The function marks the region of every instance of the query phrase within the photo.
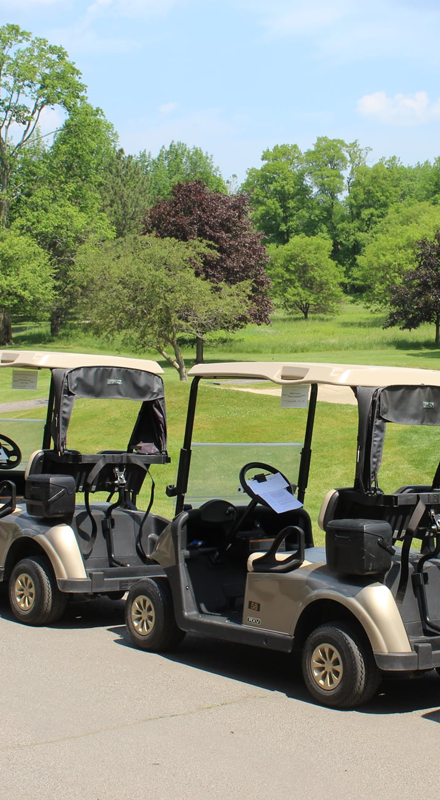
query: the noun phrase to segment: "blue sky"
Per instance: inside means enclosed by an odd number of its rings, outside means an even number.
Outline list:
[[[368,162],[396,154],[406,165],[440,156],[440,3],[436,0],[241,0],[16,0],[0,0],[0,24],[14,23],[65,48],[81,72],[91,104],[101,107],[116,129],[125,152],[137,153],[145,149],[156,155],[162,145],[179,140],[209,152],[226,180],[236,173],[241,183],[248,168],[260,165],[263,149],[282,143],[298,144],[302,151],[312,146],[318,136],[338,137],[373,149]],[[57,125],[57,112],[50,113],[43,122],[48,130]]]

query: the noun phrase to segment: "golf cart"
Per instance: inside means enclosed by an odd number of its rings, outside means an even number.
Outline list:
[[[156,362],[130,358],[50,352],[0,351],[0,379],[3,397],[11,402],[0,404],[0,582],[9,585],[10,607],[18,620],[29,625],[46,625],[60,618],[70,596],[103,594],[119,600],[135,580],[147,575],[162,575],[162,570],[150,557],[156,539],[167,523],[165,519],[150,512],[155,487],[149,471],[152,465],[168,463],[162,370]],[[67,447],[67,433],[74,405],[77,399],[86,408],[94,407],[96,424],[93,433],[97,443],[112,445],[112,422],[106,416],[109,406],[130,426],[121,450],[101,449],[94,454]],[[150,479],[151,491],[147,511],[138,510],[136,500],[147,475]]]
[[[429,433],[431,459],[437,454],[440,419],[440,371],[430,370],[287,362],[283,363],[231,363],[200,365],[191,368],[192,381],[185,434],[176,485],[167,490],[176,497],[176,516],[160,533],[152,558],[163,567],[166,578],[142,580],[131,587],[126,603],[126,624],[133,643],[144,650],[161,651],[176,645],[188,631],[222,639],[301,655],[303,679],[314,700],[333,708],[349,708],[368,701],[377,690],[381,676],[415,675],[440,666],[440,468],[433,465],[431,478],[381,491],[378,479],[386,428],[422,426],[420,434]],[[327,491],[318,521],[325,533],[325,546],[314,546],[310,517],[304,505],[310,467],[312,435],[318,398],[330,390],[347,394],[358,403],[358,435],[354,486]],[[263,386],[281,389],[282,411],[267,413],[269,428],[285,437],[279,444],[261,439],[256,445],[203,444],[194,440],[195,412],[205,390],[209,403],[234,425],[234,403],[240,410],[239,430],[253,429],[252,409],[243,412],[244,395],[255,403],[255,391],[268,392]],[[304,435],[300,442],[286,439],[291,423],[302,423]],[[399,470],[407,476],[405,464],[392,464],[391,481]],[[334,449],[338,431],[328,430],[328,447]],[[409,438],[413,452],[420,450],[421,441]],[[214,491],[217,478],[224,482],[224,490]],[[319,404],[318,414],[328,412],[328,403]],[[194,486],[193,473],[202,479]]]

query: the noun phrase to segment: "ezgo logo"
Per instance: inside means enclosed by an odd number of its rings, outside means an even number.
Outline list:
[[[107,381],[107,385],[122,385],[122,379],[108,379]]]

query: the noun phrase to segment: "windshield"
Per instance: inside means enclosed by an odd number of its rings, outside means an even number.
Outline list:
[[[298,443],[193,443],[192,448],[191,467],[186,500],[194,507],[201,505],[209,499],[214,497],[228,500],[232,502],[239,502],[243,491],[239,479],[239,473],[243,466],[251,462],[262,462],[273,466],[288,477],[289,482],[296,484],[299,468],[299,464],[302,445]]]
[[[46,420],[47,404],[50,376],[49,370],[40,371],[29,369],[5,369],[0,370],[0,433],[6,436],[18,445],[22,454],[21,463],[15,467],[21,470],[25,469],[30,454],[42,447],[44,426]]]
[[[249,462],[260,462],[268,464],[285,475],[290,483],[297,484],[307,413],[307,387],[300,407],[293,405],[286,407],[282,405],[281,388],[270,381],[229,380],[219,381],[200,381],[191,450],[191,461],[185,501],[193,506],[197,506],[214,497],[240,503],[243,493],[239,479],[240,469]]]

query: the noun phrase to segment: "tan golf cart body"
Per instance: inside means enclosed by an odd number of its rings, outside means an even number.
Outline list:
[[[188,375],[193,379],[185,434],[176,485],[168,490],[176,499],[176,517],[161,533],[152,556],[166,572],[172,595],[175,619],[178,629],[287,652],[295,648],[310,653],[303,669],[308,688],[320,702],[343,708],[363,702],[375,692],[381,674],[410,673],[440,667],[440,563],[437,557],[439,547],[426,555],[427,542],[439,543],[440,488],[430,486],[396,487],[396,492],[385,495],[370,481],[370,455],[377,475],[386,420],[379,409],[371,413],[370,402],[383,405],[402,389],[421,392],[424,414],[435,413],[435,420],[408,420],[416,424],[440,425],[440,372],[433,370],[293,362],[235,362],[193,366]],[[291,490],[303,506],[278,514],[252,492],[250,508],[243,507],[243,494],[234,500],[210,499],[195,508],[188,496],[193,428],[199,385],[224,382],[247,391],[255,391],[261,380],[285,390],[309,386],[308,409],[298,480]],[[315,547],[305,498],[310,466],[312,433],[317,402],[322,394],[326,400],[326,388],[331,386],[337,403],[337,387],[361,403],[355,485],[343,490],[323,485],[323,505],[318,519],[326,534],[326,547]],[[146,608],[152,600],[143,584],[132,587],[127,604],[127,622],[134,644],[145,649],[160,649],[160,638],[148,624]],[[363,662],[354,679],[358,685],[345,687],[351,672],[343,660],[346,635],[353,637],[355,656],[361,650]],[[417,574],[424,585],[431,616],[423,616],[415,587]],[[248,470],[262,482],[265,463],[247,465],[240,479],[245,492]],[[380,439],[377,452],[370,452],[367,419],[376,425],[371,437]],[[420,556],[406,545],[420,538],[424,558],[423,567],[418,571]],[[419,520],[408,541],[404,521],[413,520],[416,507]],[[402,552],[409,549],[406,581],[402,580]],[[332,430],[328,431],[328,447],[332,447]],[[392,548],[399,540],[405,546]]]
[[[47,624],[60,616],[68,596],[105,594],[114,598],[121,597],[134,581],[147,574],[160,575],[163,571],[148,557],[158,534],[168,522],[163,517],[137,510],[136,498],[152,464],[167,463],[165,410],[161,367],[155,361],[122,357],[55,352],[8,350],[0,351],[0,379],[15,372],[17,387],[36,388],[37,375],[43,370],[50,372],[49,398],[26,401],[19,391],[20,402],[0,403],[0,444],[10,430],[18,431],[24,421],[26,430],[18,446],[22,459],[19,463],[11,449],[13,467],[9,468],[5,452],[0,472],[0,580],[9,585],[11,608],[20,621],[32,624]],[[106,450],[90,454],[67,448],[67,431],[74,402],[78,398],[139,401],[140,409],[129,443],[124,450]],[[35,424],[41,436],[37,451],[30,453],[25,433],[35,430]],[[103,491],[118,498],[95,501],[92,494]],[[21,419],[30,406],[39,418]],[[103,433],[107,422],[103,417],[100,423]],[[36,611],[43,593],[43,607]],[[29,558],[33,562],[28,575]]]

